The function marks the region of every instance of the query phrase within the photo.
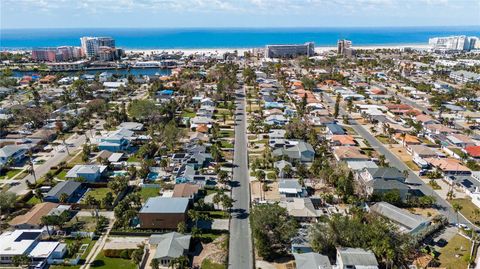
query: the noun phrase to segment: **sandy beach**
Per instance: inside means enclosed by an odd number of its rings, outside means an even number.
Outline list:
[[[227,52],[232,52],[236,51],[241,54],[247,51],[251,51],[254,49],[264,49],[263,48],[212,48],[180,49],[174,49],[176,48],[168,49],[125,49],[125,53],[139,53],[148,54],[166,52],[182,52],[186,55],[200,54],[201,55],[219,55],[223,54]],[[431,47],[427,44],[413,44],[409,45],[408,44],[404,45],[393,45],[359,46],[352,46],[352,48],[357,49],[375,50],[376,49],[399,49],[407,47],[417,49],[427,49]],[[314,48],[316,53],[320,53],[331,50],[335,50],[338,48],[335,46],[322,46]]]

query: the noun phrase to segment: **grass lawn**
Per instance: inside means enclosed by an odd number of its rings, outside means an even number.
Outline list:
[[[207,212],[209,216],[210,217],[214,219],[228,219],[229,217],[229,216],[228,212],[222,211],[209,211]]]
[[[206,193],[205,195],[207,196],[212,194],[216,194],[218,191],[218,189],[212,188],[205,188]]]
[[[131,155],[127,160],[127,162],[140,162],[140,159],[135,155]]]
[[[376,136],[376,138],[383,144],[391,144],[395,143],[395,141],[389,137],[383,136],[381,135]]]
[[[91,265],[92,268],[108,268],[115,269],[119,268],[126,269],[135,269],[138,267],[132,261],[128,259],[114,258],[105,257],[101,251],[100,253],[96,258]]]
[[[196,116],[196,113],[194,112],[184,111],[181,115],[181,117],[185,117],[192,118]]]
[[[67,160],[67,164],[73,166],[77,164],[84,164],[83,160],[82,159],[82,154],[79,154],[78,156],[71,158],[68,162]],[[76,152],[70,152],[71,157],[72,156],[75,156],[78,152],[78,151]]]
[[[449,269],[460,268],[467,268],[469,257],[470,250],[471,246],[471,242],[467,239],[457,234],[450,240],[449,240],[447,245],[443,248],[438,251],[440,252],[439,259],[442,267]]]
[[[421,169],[412,161],[406,161],[405,163],[408,167],[414,171],[418,171]]]
[[[462,206],[462,208],[460,211],[462,215],[463,215],[469,220],[474,223],[480,222],[480,213],[479,215],[475,215],[475,209],[479,209],[471,202],[471,200],[467,198],[461,198],[463,199],[458,198],[460,199],[453,199],[453,200],[449,202],[452,204],[456,203]]]
[[[37,204],[41,203],[41,200],[35,196],[33,196],[25,203],[28,205],[33,206]]]
[[[79,263],[79,265],[71,266],[72,265],[52,265],[48,268],[55,269],[76,269],[80,268],[81,265],[80,264],[83,264],[84,263],[87,256],[90,252],[94,245],[95,245],[96,241],[89,238],[83,238],[81,241],[82,244],[89,244],[85,252],[82,256]],[[72,239],[68,239],[64,241],[67,243],[69,243],[75,240]],[[69,257],[67,258],[71,258],[73,257]]]
[[[22,169],[13,169],[9,170],[4,174],[1,177],[0,175],[0,179],[9,179],[13,177],[22,172]],[[18,179],[20,179],[22,178],[26,176],[26,172],[25,175],[22,177],[22,175],[18,175],[20,176],[16,178]]]
[[[142,188],[140,191],[140,195],[143,201],[146,201],[148,198],[153,197],[159,196],[159,193],[160,189],[158,188]]]
[[[108,188],[93,188],[95,189],[90,189],[87,194],[87,196],[91,196],[97,200],[100,201],[105,197],[108,192],[112,192],[112,194],[114,194],[112,190]],[[83,202],[85,199],[81,201]]]
[[[63,169],[60,173],[58,173],[56,177],[59,179],[64,180],[65,180],[66,175],[68,171],[67,169]]]
[[[224,148],[233,148],[234,146],[233,144],[228,141],[222,140],[221,143],[221,147]]]
[[[96,221],[95,217],[91,216],[83,216],[79,217],[74,217],[64,225],[67,228],[71,228],[76,231],[79,230],[89,232],[94,232],[96,227]]]
[[[201,265],[201,269],[226,269],[226,266],[222,264],[219,264],[214,262],[209,259],[204,259]]]
[[[220,131],[220,137],[225,138],[225,137],[232,138],[234,137],[234,132],[233,130],[231,131],[224,130]]]

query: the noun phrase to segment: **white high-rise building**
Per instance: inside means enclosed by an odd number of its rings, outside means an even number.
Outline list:
[[[100,47],[106,47],[115,48],[115,41],[113,38],[107,37],[84,37],[80,38],[81,42],[81,46],[85,55],[88,57],[86,58],[92,58],[98,56],[100,51]]]
[[[460,36],[437,37],[429,38],[429,46],[430,44],[434,50],[459,51],[469,51],[476,48],[476,44],[478,39],[477,37],[468,37],[464,35]]]

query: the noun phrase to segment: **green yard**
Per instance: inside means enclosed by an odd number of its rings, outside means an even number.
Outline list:
[[[0,176],[0,180],[3,179],[10,179],[19,174],[24,170],[21,169],[10,169],[5,173]],[[26,176],[26,173],[23,174],[25,175],[20,175],[15,179],[20,179]]]
[[[33,206],[37,204],[41,203],[41,200],[35,196],[33,196],[25,203],[28,205]]]
[[[377,140],[378,140],[383,144],[391,144],[395,143],[395,141],[389,137],[381,135],[377,135],[379,136],[376,136]]]
[[[67,176],[68,171],[67,169],[63,169],[60,173],[58,173],[56,177],[59,179],[64,180],[65,180],[66,174]]]
[[[224,140],[222,140],[221,143],[221,147],[224,148],[233,148],[234,146],[233,144],[228,141]]]
[[[136,269],[137,265],[132,262],[132,261],[128,259],[114,258],[105,257],[102,252],[96,257],[96,258],[91,265],[92,268],[119,269],[117,268],[128,269]]]
[[[85,199],[82,200],[82,204],[85,201],[88,196],[92,196],[94,198],[98,201],[100,201],[105,197],[108,192],[111,192],[115,195],[111,189],[107,188],[97,188],[93,189],[90,189],[86,195]]]
[[[209,259],[204,259],[201,265],[201,269],[225,269],[226,267],[225,265],[216,263],[212,261]]]
[[[140,191],[140,195],[143,201],[146,201],[148,198],[153,197],[159,196],[159,194],[160,188],[142,188]]]
[[[234,137],[234,133],[233,129],[232,131],[223,130],[221,131],[220,132],[220,137],[223,138],[232,138]]]
[[[468,264],[468,260],[470,259],[470,255],[471,242],[467,239],[457,234],[451,239],[450,239],[445,247],[439,250],[440,254],[439,259],[441,266],[448,269],[463,268],[467,268]]]
[[[479,208],[472,203],[470,199],[466,198],[461,198],[463,199],[458,198],[460,199],[453,199],[453,200],[449,202],[453,205],[454,203],[459,204],[462,208],[460,211],[462,215],[463,215],[469,220],[474,223],[480,223],[480,212]]]
[[[185,117],[192,118],[196,116],[196,113],[195,112],[185,111],[181,114],[181,117]]]
[[[141,160],[135,155],[131,155],[127,160],[127,162],[140,162]]]

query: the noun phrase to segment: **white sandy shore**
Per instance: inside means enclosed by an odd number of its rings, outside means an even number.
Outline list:
[[[241,54],[247,51],[252,51],[253,48],[204,48],[205,49],[199,48],[195,49],[125,49],[125,53],[141,53],[148,54],[166,52],[182,52],[186,55],[199,54],[211,55],[218,54],[223,54],[227,52],[232,52],[236,51]],[[427,44],[414,44],[410,45],[383,45],[361,46],[353,46],[354,49],[364,49],[368,50],[383,49],[399,49],[407,47],[411,48],[420,49],[427,49],[431,47]],[[316,53],[320,53],[331,50],[336,50],[338,47],[330,46],[326,46],[324,47],[316,47],[315,50]]]
[[[198,54],[203,55],[210,55],[223,54],[227,52],[232,52],[236,51],[241,54],[247,51],[251,51],[255,48],[206,48],[184,49],[170,48],[172,49],[133,49],[125,48],[125,53],[139,53],[148,54],[164,52],[182,52],[186,55]],[[403,44],[401,45],[379,45],[357,46],[353,46],[354,49],[365,49],[369,50],[380,49],[399,49],[407,47],[411,48],[420,49],[427,49],[431,47],[427,44]],[[335,50],[338,49],[334,46],[320,46],[315,48],[316,53],[320,53],[331,50]],[[5,50],[11,53],[22,53],[29,50]],[[262,47],[257,49],[264,48]]]

